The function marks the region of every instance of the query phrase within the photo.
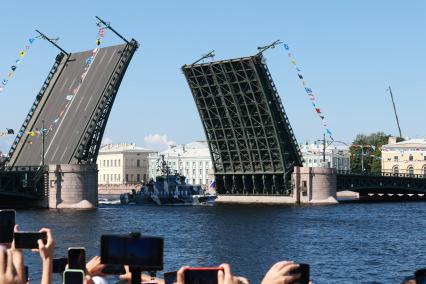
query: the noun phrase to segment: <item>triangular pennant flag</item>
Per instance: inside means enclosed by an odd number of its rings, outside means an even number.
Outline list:
[[[15,63],[17,64],[15,65],[19,65],[21,62],[20,58],[19,60],[18,58]]]
[[[9,79],[13,77],[13,72],[9,72],[8,75],[8,77]]]
[[[96,45],[99,46],[101,43],[100,39],[98,38],[96,41]]]
[[[31,38],[27,41],[31,44],[33,44],[33,43],[35,40],[35,38]]]
[[[321,112],[320,108],[317,108],[315,109],[318,114],[322,113]]]
[[[301,74],[297,74],[299,78],[299,79],[303,79],[303,76]]]
[[[11,68],[12,71],[15,71],[16,70],[16,66],[14,65],[12,65]]]
[[[25,55],[26,54],[25,51],[21,51],[20,50],[19,55],[22,59]]]
[[[287,50],[289,50],[289,46],[287,44],[283,44],[284,48]]]

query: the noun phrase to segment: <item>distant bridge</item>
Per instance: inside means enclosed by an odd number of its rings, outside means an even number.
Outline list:
[[[351,173],[347,171],[339,171],[337,174],[337,191],[342,191],[347,190],[357,192],[362,196],[373,195],[402,194],[426,194],[426,176],[424,175],[405,174],[383,173],[370,173],[366,174],[356,173]]]

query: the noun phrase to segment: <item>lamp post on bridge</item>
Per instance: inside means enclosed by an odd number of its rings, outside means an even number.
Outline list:
[[[361,168],[363,174],[364,172],[364,157],[363,159],[364,155],[364,148],[372,148],[372,146],[367,144],[365,145],[355,144],[351,146],[353,147],[357,147],[361,148]]]

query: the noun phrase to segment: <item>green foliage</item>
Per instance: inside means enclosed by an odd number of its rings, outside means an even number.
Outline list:
[[[388,135],[383,132],[379,132],[368,135],[362,134],[358,134],[352,144],[350,148],[351,158],[351,171],[356,172],[362,172],[361,160],[363,157],[364,169],[365,172],[381,172],[381,147],[389,142],[387,141],[391,135]],[[355,145],[360,145],[364,146],[362,150],[360,146]]]

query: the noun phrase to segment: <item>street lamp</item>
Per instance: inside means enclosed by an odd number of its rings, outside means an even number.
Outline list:
[[[362,173],[364,173],[364,158],[363,160],[364,154],[364,148],[372,148],[372,146],[367,144],[367,145],[366,145],[355,144],[351,146],[353,147],[357,147],[361,148],[361,165]]]

